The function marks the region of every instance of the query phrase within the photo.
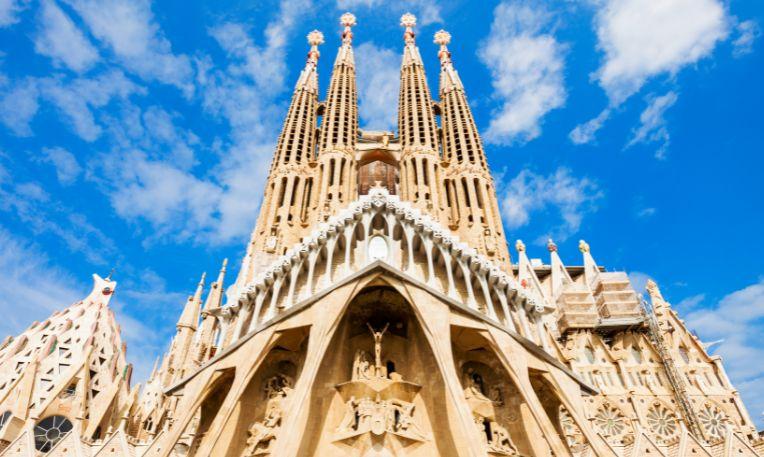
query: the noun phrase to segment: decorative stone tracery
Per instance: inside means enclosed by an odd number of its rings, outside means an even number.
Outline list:
[[[726,414],[717,406],[707,401],[700,409],[697,414],[704,431],[710,439],[719,439],[723,438],[728,426],[730,425],[730,421]]]
[[[617,442],[621,443],[630,441],[631,428],[626,417],[620,409],[606,402],[598,409],[593,419],[593,424],[598,431],[611,442]]]
[[[655,402],[648,410],[646,415],[646,419],[649,430],[653,433],[655,437],[664,442],[668,441],[676,437],[679,433],[678,419],[674,412],[659,402]]]

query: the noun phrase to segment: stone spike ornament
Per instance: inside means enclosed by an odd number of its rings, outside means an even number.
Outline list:
[[[626,273],[598,266],[585,240],[578,243],[582,261],[567,265],[553,240],[535,247],[516,240],[517,262],[511,263],[495,189],[474,118],[448,48],[452,35],[442,30],[435,33],[440,69],[439,101],[433,100],[415,38],[416,17],[407,13],[400,19],[404,30],[397,131],[359,129],[353,38],[354,15],[347,13],[340,18],[342,33],[325,100],[319,100],[317,69],[323,35],[315,30],[307,34],[309,49],[279,135],[256,224],[235,282],[226,286],[227,260],[223,261],[216,280],[205,287],[203,279],[187,302],[178,304],[179,325],[141,390],[130,386],[131,369],[115,318],[108,305],[117,283],[96,276],[89,296],[0,343],[0,457],[112,457],[399,456],[528,456],[607,457],[764,456],[764,444],[721,361],[688,328],[651,280],[647,287],[653,306],[645,306]]]

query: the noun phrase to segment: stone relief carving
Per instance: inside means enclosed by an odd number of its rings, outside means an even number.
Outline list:
[[[345,403],[345,412],[336,430],[338,440],[353,438],[365,433],[370,433],[378,436],[388,433],[417,441],[428,439],[417,424],[415,413],[416,409],[414,399],[422,386],[403,380],[401,374],[394,372],[388,373],[387,367],[382,362],[382,346],[383,338],[389,327],[388,323],[382,330],[376,330],[367,322],[373,343],[374,359],[372,360],[369,352],[360,348],[356,349],[352,367],[351,380],[334,386],[342,396]]]
[[[495,408],[505,404],[502,384],[495,384],[487,385],[486,379],[476,370],[468,365],[463,372],[462,379],[464,394],[471,408],[477,435],[490,453],[505,455],[518,455],[517,450],[506,428],[497,422]]]
[[[267,379],[263,388],[267,400],[265,416],[261,421],[254,422],[248,429],[248,436],[245,449],[243,453],[243,457],[248,457],[267,454],[271,452],[272,444],[276,439],[281,425],[285,407],[285,402],[293,390],[293,380],[290,376],[283,374],[278,374]]]

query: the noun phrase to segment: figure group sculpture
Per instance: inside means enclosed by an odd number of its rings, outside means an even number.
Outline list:
[[[337,429],[339,436],[354,436],[368,432],[377,435],[385,433],[393,433],[413,439],[423,439],[424,435],[418,428],[414,419],[415,404],[404,399],[388,397],[386,388],[391,384],[400,382],[413,385],[404,381],[399,373],[394,372],[382,363],[382,340],[389,328],[389,322],[380,330],[376,330],[367,322],[373,344],[373,360],[369,352],[360,348],[355,351],[350,382],[343,385],[342,389],[348,389],[349,397],[345,397],[346,412]],[[376,395],[369,394],[377,389]]]
[[[260,421],[254,422],[250,427],[248,431],[249,436],[247,440],[244,452],[242,457],[248,457],[270,453],[273,441],[277,438],[277,433],[281,426],[284,411],[285,407],[284,403],[291,393],[293,389],[293,381],[291,377],[283,374],[278,374],[267,379],[263,387],[267,401],[266,406],[265,417]]]

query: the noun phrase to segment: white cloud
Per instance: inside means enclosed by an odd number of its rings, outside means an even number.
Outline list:
[[[648,78],[664,73],[675,73],[685,66],[696,62],[711,53],[718,41],[727,38],[729,21],[723,3],[717,0],[665,0],[658,2],[650,0],[608,0],[597,13],[595,21],[599,47],[605,54],[605,59],[596,76],[614,105],[619,104],[641,88]]]
[[[657,211],[657,209],[653,207],[645,207],[637,210],[636,215],[639,218],[644,219],[652,217]]]
[[[481,44],[478,55],[491,72],[494,96],[500,103],[484,135],[487,141],[496,144],[507,144],[532,140],[540,135],[542,119],[550,111],[563,106],[567,97],[564,82],[564,48],[548,30],[550,17],[537,6],[505,2],[498,5],[494,11],[494,18],[488,38]]]
[[[531,213],[540,213],[549,217],[548,222],[558,217],[562,220],[557,224],[546,223],[548,232],[540,239],[551,237],[563,241],[579,230],[584,216],[596,210],[596,204],[604,195],[596,183],[587,178],[577,178],[571,174],[569,169],[561,167],[546,177],[525,169],[509,182],[505,183],[497,178],[501,212],[506,225],[510,230],[527,225],[531,221]]]
[[[0,99],[0,120],[4,124],[17,136],[32,136],[32,131],[30,124],[39,109],[37,85],[33,79],[27,79],[11,87]]]
[[[569,137],[574,144],[584,144],[592,142],[596,138],[596,134],[599,130],[609,118],[612,113],[611,108],[606,108],[596,117],[584,123],[577,126],[570,132]]]
[[[192,82],[193,73],[190,60],[186,55],[174,55],[171,45],[156,22],[151,10],[151,3],[147,0],[65,0],[80,15],[95,37],[107,44],[125,67],[147,80],[154,80],[177,86],[189,97],[194,89]]]
[[[602,65],[593,76],[605,91],[609,99],[609,106],[595,118],[575,128],[569,136],[575,144],[587,143],[594,140],[597,132],[610,115],[610,108],[619,106],[627,99],[640,90],[649,79],[664,74],[672,76],[688,65],[692,64],[711,54],[717,43],[727,38],[730,20],[721,0],[603,0],[596,2],[598,8],[594,22],[599,48],[604,54]]]
[[[733,42],[733,57],[741,57],[750,53],[753,51],[754,43],[761,35],[761,30],[757,22],[753,20],[749,20],[738,23],[736,27],[737,36]]]
[[[166,161],[151,160],[141,151],[133,150],[122,152],[115,152],[102,156],[90,165],[98,167],[96,171],[108,177],[108,181],[117,183],[114,187],[107,189],[112,205],[119,216],[129,220],[143,219],[149,221],[156,229],[151,238],[157,238],[173,232],[178,239],[191,239],[208,235],[219,221],[218,209],[223,195],[222,189],[214,183],[200,179],[174,166]]]
[[[632,137],[625,147],[628,148],[636,144],[643,143],[661,143],[655,154],[656,158],[663,159],[670,144],[670,136],[666,126],[665,111],[675,104],[678,98],[677,93],[670,91],[662,96],[654,96],[652,95],[648,97],[648,105],[644,111],[640,114],[640,126],[633,130]]]
[[[698,309],[686,315],[687,325],[697,332],[703,341],[724,340],[714,352],[724,358],[724,365],[732,380],[739,388],[747,405],[751,410],[752,415],[761,421],[760,412],[764,411],[764,369],[764,365],[752,361],[764,360],[764,345],[762,345],[761,336],[764,332],[764,278],[759,281],[723,297],[715,307]]]
[[[406,12],[413,12],[416,16],[420,25],[425,26],[434,23],[442,22],[441,11],[440,6],[436,0],[337,0],[336,4],[338,9],[352,11],[362,8],[375,9],[375,14],[386,13],[388,12],[393,14],[400,15]]]
[[[72,185],[83,171],[76,158],[71,152],[59,147],[54,148],[43,148],[41,158],[44,161],[53,165],[55,169],[58,180],[62,185]]]
[[[21,333],[33,320],[43,320],[54,310],[64,308],[83,296],[73,285],[74,281],[68,273],[51,265],[47,256],[39,248],[12,234],[0,225],[0,274],[4,278],[0,283],[0,312],[4,317],[0,321],[0,334],[4,335]]]
[[[628,272],[628,276],[634,290],[639,294],[643,294],[646,289],[646,285],[648,280],[652,279],[652,277],[646,273],[637,271]]]
[[[357,46],[356,54],[363,57],[357,61],[357,74],[359,97],[359,114],[364,128],[380,130],[385,129],[396,130],[398,109],[397,103],[400,81],[400,54],[390,49],[384,48],[369,42]]]
[[[0,0],[0,28],[6,27],[17,23],[19,19],[18,14],[28,5],[28,0]]]
[[[142,93],[143,89],[132,82],[121,72],[117,70],[113,70],[93,78],[79,78],[69,81],[58,78],[49,78],[41,79],[39,85],[42,96],[53,103],[61,112],[77,134],[85,141],[94,141],[101,135],[102,130],[93,113],[93,109],[101,108],[109,104],[114,98],[125,99],[135,93]]]
[[[35,51],[52,58],[55,63],[64,65],[77,72],[83,72],[90,68],[98,59],[98,52],[73,22],[58,6],[53,0],[46,0],[41,3],[39,18],[39,30],[35,38]]]
[[[700,304],[705,300],[705,294],[698,294],[685,298],[675,305],[674,306],[677,311],[683,314],[695,309]]]

